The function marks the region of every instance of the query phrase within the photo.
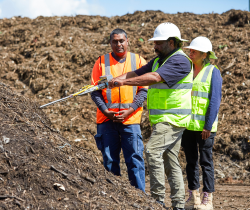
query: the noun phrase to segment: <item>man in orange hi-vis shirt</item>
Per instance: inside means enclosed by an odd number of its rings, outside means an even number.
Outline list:
[[[96,143],[98,148],[102,153],[105,168],[114,174],[120,176],[120,153],[122,148],[127,167],[129,179],[132,185],[145,192],[145,171],[143,155],[144,146],[143,145],[140,127],[141,116],[143,108],[143,102],[147,96],[147,87],[138,86],[124,86],[117,88],[99,90],[91,93],[92,100],[97,104],[97,133],[95,136]],[[92,85],[96,85],[100,77],[104,75],[112,75],[114,78],[131,71],[133,71],[141,67],[146,64],[146,61],[139,55],[127,51],[128,43],[127,33],[123,30],[118,28],[111,32],[110,37],[110,44],[113,52],[100,56],[97,60],[93,68],[92,75]]]

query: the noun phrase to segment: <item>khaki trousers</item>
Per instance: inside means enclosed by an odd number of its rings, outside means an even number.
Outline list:
[[[181,167],[178,158],[178,154],[180,149],[181,141],[182,134],[185,128],[176,127],[166,122],[161,122],[163,123],[158,123],[153,126],[153,131],[149,141],[146,146],[146,158],[148,163],[150,178],[150,188],[151,194],[155,199],[163,202],[165,195],[165,175],[166,174],[171,190],[171,197],[173,207],[184,208],[185,204],[185,192],[183,179]],[[164,173],[165,168],[165,174]]]

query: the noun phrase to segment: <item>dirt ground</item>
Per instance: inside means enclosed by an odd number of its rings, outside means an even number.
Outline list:
[[[219,124],[214,146],[214,159],[216,184],[215,201],[216,209],[246,209],[250,208],[247,188],[250,182],[250,120],[250,69],[250,13],[245,11],[231,10],[221,14],[208,14],[198,15],[191,13],[166,14],[160,11],[140,11],[122,16],[109,17],[79,15],[70,17],[44,17],[40,16],[35,19],[16,17],[8,19],[0,19],[0,98],[1,102],[0,123],[1,128],[0,143],[0,209],[126,209],[156,209],[160,207],[149,197],[131,188],[127,180],[125,163],[121,163],[123,174],[120,179],[105,172],[101,165],[102,160],[101,153],[97,149],[93,136],[96,132],[95,116],[96,108],[89,95],[79,97],[39,110],[39,106],[78,91],[81,87],[90,83],[91,72],[96,59],[101,55],[110,52],[109,35],[112,30],[118,27],[123,28],[128,34],[130,51],[138,53],[148,61],[156,56],[153,49],[153,43],[146,41],[152,37],[155,27],[163,22],[172,22],[179,27],[183,38],[190,41],[200,35],[208,37],[211,41],[218,59],[212,62],[220,69],[223,80],[222,101],[219,113]],[[145,145],[151,133],[146,106],[144,103],[144,111],[141,122],[141,128]],[[185,157],[182,150],[179,156],[185,178]],[[66,188],[65,193],[58,184],[62,184]]]
[[[222,210],[220,209],[227,210],[235,209],[240,210],[249,210],[250,208],[250,200],[249,196],[250,192],[250,187],[248,184],[247,186],[241,185],[229,185],[231,184],[224,185],[216,184],[215,187],[215,193],[213,194],[214,198],[214,202],[213,200],[215,210]],[[165,203],[170,203],[171,199],[169,198],[170,194],[169,192],[166,193]],[[147,188],[148,186],[147,190],[149,190],[149,185],[147,182]],[[170,191],[169,187],[165,191]],[[188,197],[188,195],[186,192],[186,197]]]

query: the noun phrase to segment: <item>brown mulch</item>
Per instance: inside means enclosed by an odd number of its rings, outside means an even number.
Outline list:
[[[0,209],[107,209],[132,209],[136,208],[145,209],[161,209],[159,205],[149,196],[131,186],[129,182],[106,171],[94,153],[90,150],[81,147],[67,140],[54,130],[42,110],[38,108],[38,104],[34,103],[25,97],[15,93],[8,87],[1,83],[0,86],[0,175]]]

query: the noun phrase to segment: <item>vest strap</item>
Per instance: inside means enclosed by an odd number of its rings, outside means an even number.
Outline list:
[[[104,56],[105,64],[105,75],[111,75],[110,68],[110,55],[109,54],[105,54]]]
[[[130,53],[131,63],[131,70],[134,71],[136,70],[136,55],[134,53]]]
[[[206,82],[208,76],[210,71],[214,69],[213,68],[214,66],[210,64],[209,67],[208,65],[202,77],[201,82]]]
[[[153,68],[153,72],[156,67],[158,63],[158,59],[153,66],[152,70]]]
[[[131,70],[134,71],[137,69],[136,66],[136,55],[134,53],[130,53],[131,63]],[[133,86],[133,99],[136,95],[137,89],[137,86]]]

